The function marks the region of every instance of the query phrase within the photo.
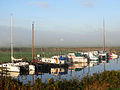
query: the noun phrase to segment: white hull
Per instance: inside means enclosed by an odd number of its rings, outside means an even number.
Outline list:
[[[53,64],[65,64],[65,61],[64,60],[60,60],[52,58],[43,58],[42,57],[41,62]]]
[[[6,63],[1,65],[0,64],[0,68],[4,68],[4,70],[6,70],[10,72],[20,72],[20,67],[16,66],[12,63]]]
[[[35,71],[35,66],[33,65],[29,65],[29,71]]]
[[[68,53],[69,62],[70,61],[74,63],[76,62],[81,63],[87,63],[87,58],[86,58],[82,56],[75,56],[75,53]]]
[[[27,62],[17,62],[13,64],[16,66],[26,66],[27,65],[28,67],[29,63]]]
[[[90,60],[97,61],[98,61],[98,58],[96,57],[90,57]]]
[[[73,64],[75,62],[83,63],[87,63],[87,59],[82,57],[83,58],[79,57],[76,57],[78,58],[73,58],[72,60]]]
[[[118,55],[111,53],[110,57],[111,55],[111,59],[115,59],[118,58]]]

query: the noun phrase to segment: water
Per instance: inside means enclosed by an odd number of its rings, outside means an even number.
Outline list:
[[[31,84],[36,82],[34,81],[38,78],[39,78],[43,81],[41,82],[47,82],[50,78],[54,78],[54,80],[59,80],[68,79],[66,80],[74,79],[81,80],[84,76],[89,75],[93,75],[93,73],[99,73],[104,71],[105,70],[120,70],[120,58],[117,59],[113,60],[109,60],[109,62],[108,63],[104,62],[99,64],[100,65],[93,66],[89,66],[85,63],[75,63],[67,68],[51,68],[40,71],[38,73],[36,72],[28,72],[30,73],[25,75],[19,74],[11,74],[13,77],[21,81],[25,84],[29,81],[31,81]]]

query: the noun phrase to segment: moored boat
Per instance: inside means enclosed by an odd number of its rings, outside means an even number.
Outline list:
[[[69,61],[74,62],[72,63],[77,62],[82,62],[80,63],[84,62],[86,63],[87,62],[88,62],[87,58],[84,57],[84,55],[83,57],[81,53],[68,53],[68,55],[67,55],[69,59]]]
[[[5,71],[14,72],[20,72],[20,67],[19,67],[15,65],[13,64],[15,63],[4,63],[0,65],[1,71]]]
[[[113,53],[110,53],[110,59],[117,59],[118,57],[119,56]]]

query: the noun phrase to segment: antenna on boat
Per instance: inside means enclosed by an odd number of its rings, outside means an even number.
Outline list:
[[[13,64],[13,14],[11,14],[11,60]]]
[[[34,60],[34,20],[32,23],[32,60]]]
[[[103,47],[103,51],[105,51],[105,21],[103,16],[103,44],[104,42]]]

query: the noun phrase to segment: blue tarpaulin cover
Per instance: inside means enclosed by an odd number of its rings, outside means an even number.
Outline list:
[[[68,60],[68,58],[66,57],[60,56],[59,60]]]

